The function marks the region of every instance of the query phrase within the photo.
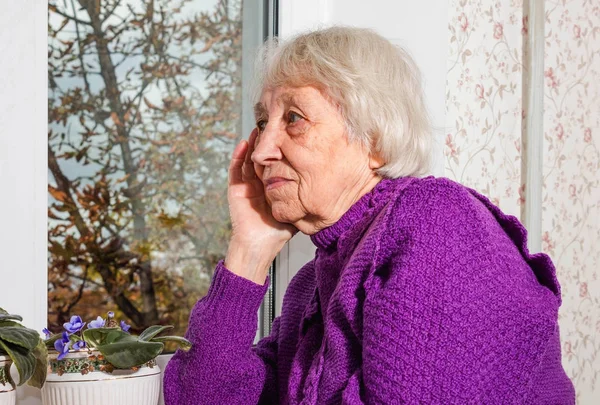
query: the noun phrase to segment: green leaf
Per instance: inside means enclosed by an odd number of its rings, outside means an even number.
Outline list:
[[[22,321],[22,317],[18,315],[14,315],[10,314],[2,308],[0,308],[0,321],[7,320],[15,320],[20,322]]]
[[[98,347],[103,345],[110,344],[124,340],[132,341],[136,341],[137,339],[129,334],[123,331],[119,328],[95,328],[93,329],[88,329],[83,332],[83,337],[90,347]]]
[[[158,356],[162,352],[164,345],[159,342],[147,342],[136,340],[131,341],[125,341],[99,346],[97,348],[112,365],[117,368],[121,368],[125,369],[142,365]]]
[[[40,338],[39,334],[34,330],[23,327],[6,326],[4,327],[0,327],[0,339],[22,347],[29,351],[35,348],[39,342]]]
[[[180,348],[185,351],[189,351],[192,346],[192,343],[188,340],[182,337],[176,336],[164,336],[162,337],[157,337],[152,339],[151,341],[154,342],[162,342],[160,343],[169,342],[174,342],[178,344],[179,348]]]
[[[31,351],[22,347],[0,339],[0,347],[7,353],[14,363],[19,373],[19,385],[21,385],[30,379],[34,371],[36,361]]]
[[[24,328],[24,326],[17,322],[12,321],[8,320],[2,320],[4,321],[0,321],[0,328],[3,327],[9,326],[20,327]]]
[[[4,314],[0,314],[0,321],[9,320],[11,320],[22,321],[22,317],[18,315]]]
[[[41,389],[43,386],[47,375],[48,361],[47,357],[48,353],[45,343],[40,339],[39,343],[35,348],[32,353],[35,359],[35,364],[33,373],[31,377],[28,381],[28,385]]]
[[[172,329],[173,327],[172,325],[168,325],[164,326],[160,325],[154,325],[149,327],[145,330],[139,335],[139,340],[144,341],[149,341],[157,335],[168,329]]]
[[[13,321],[17,321],[22,322],[23,320],[23,318],[21,316],[17,315],[15,315],[0,313],[0,321],[9,321],[9,320]]]

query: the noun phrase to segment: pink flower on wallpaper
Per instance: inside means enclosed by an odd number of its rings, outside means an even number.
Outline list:
[[[526,186],[527,185],[523,184],[519,187],[518,194],[519,192],[519,196],[517,204],[521,206],[522,205],[525,203],[525,192]]]
[[[484,89],[482,85],[478,84],[477,83],[475,90],[475,94],[476,94],[478,98],[483,98],[484,93]]]
[[[572,345],[570,341],[566,341],[564,344],[564,349],[565,355],[573,354],[572,349]]]
[[[587,296],[588,292],[588,287],[586,282],[582,282],[580,285],[580,297],[582,298],[586,296]]]
[[[527,35],[528,33],[528,16],[524,16],[522,20],[522,29],[521,31],[522,35]]]
[[[591,127],[590,129],[589,127],[585,129],[584,134],[584,142],[589,143],[591,143],[592,138]]]
[[[466,32],[469,26],[469,22],[467,17],[463,12],[458,18],[459,24],[460,22],[461,30],[464,32]]]
[[[446,141],[446,148],[447,146],[446,152],[446,156],[454,157],[457,156],[457,151],[456,146],[452,139],[452,135],[451,134],[447,134]]]
[[[564,129],[561,123],[559,123],[555,128],[555,134],[558,139],[559,140],[563,140],[564,136]]]
[[[494,38],[498,40],[499,40],[502,38],[503,34],[503,25],[500,23],[496,23],[494,27]]]
[[[558,86],[558,82],[555,77],[554,74],[553,69],[550,67],[545,73],[545,77],[548,79],[547,82],[548,87],[555,88]]]
[[[579,25],[574,25],[573,29],[573,33],[576,39],[579,39],[581,36],[581,29]]]
[[[569,193],[571,197],[575,198],[577,195],[577,190],[575,185],[573,184],[572,183],[569,187]]]
[[[553,241],[551,239],[548,231],[544,231],[546,232],[543,232],[542,237],[543,251],[550,252],[548,253],[553,254],[554,249],[555,245]]]

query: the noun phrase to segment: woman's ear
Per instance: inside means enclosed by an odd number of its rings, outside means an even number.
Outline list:
[[[369,154],[369,166],[372,171],[377,170],[381,168],[381,167],[385,165],[385,161],[384,160],[378,153],[373,152]]]

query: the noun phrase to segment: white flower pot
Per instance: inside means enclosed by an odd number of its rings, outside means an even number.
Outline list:
[[[97,358],[99,352],[92,352],[84,351],[70,352],[62,361],[56,361],[56,354],[49,355],[49,368],[47,378],[42,391],[42,400],[44,405],[157,405],[159,396],[161,380],[159,367],[153,361],[135,370],[119,370],[115,369],[112,373],[99,370],[106,370],[106,365]]]
[[[10,375],[10,368],[12,363],[11,359],[7,356],[0,356],[0,405],[15,405],[16,401],[16,391],[14,387],[8,382],[8,378]]]

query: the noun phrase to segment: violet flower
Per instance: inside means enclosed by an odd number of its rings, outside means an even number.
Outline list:
[[[73,344],[73,349],[78,350],[82,349],[86,347],[86,342],[82,340],[79,340]]]
[[[110,311],[106,314],[108,314],[108,318],[110,319],[114,317],[114,312],[112,311]]]
[[[70,333],[75,333],[81,330],[85,326],[85,322],[83,322],[80,316],[74,315],[70,318],[70,322],[64,323],[63,325],[65,329],[66,330]]]
[[[96,319],[96,320],[89,322],[88,327],[88,329],[100,328],[104,327],[106,322],[102,317],[98,316]]]
[[[49,339],[52,335],[52,334],[47,328],[43,328],[42,332],[44,333],[45,337],[45,339]]]
[[[131,326],[132,325],[128,325],[125,321],[121,320],[120,322],[120,326],[123,331],[128,333],[130,332],[128,332]]]
[[[54,344],[55,349],[59,352],[59,354],[57,358],[58,360],[62,360],[65,356],[68,353],[71,342],[67,333],[68,332],[64,332],[62,333],[62,337],[61,339],[57,339]]]

